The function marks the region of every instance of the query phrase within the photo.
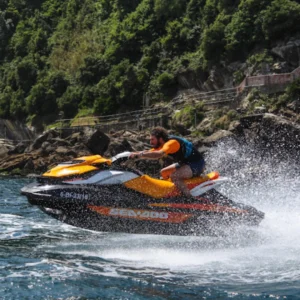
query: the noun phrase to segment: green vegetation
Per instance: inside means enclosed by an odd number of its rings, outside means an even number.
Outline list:
[[[179,111],[174,113],[172,120],[173,124],[181,124],[188,128],[194,126],[194,127],[203,120],[205,116],[204,108],[204,104],[203,102],[199,102],[195,104],[197,105],[189,105],[185,106],[185,108]]]
[[[248,96],[249,103],[247,109],[248,114],[254,113],[257,108],[263,108],[267,111],[275,113],[281,110],[286,108],[288,104],[300,99],[300,79],[297,79],[287,86],[287,88],[282,92],[271,95],[266,94],[262,92],[257,89],[252,89]]]
[[[228,129],[230,124],[233,120],[237,120],[238,118],[237,114],[235,110],[229,110],[226,114],[225,112],[222,113],[221,111],[222,116],[218,117],[214,122],[213,124],[215,128],[219,129],[223,129],[227,130]],[[224,115],[222,114],[224,113]]]
[[[282,108],[286,107],[287,105],[288,104],[296,100],[300,100],[300,79],[297,79],[286,88],[285,92],[280,95],[276,97],[274,97],[269,100],[270,104],[270,109],[273,111],[278,111]]]
[[[88,115],[92,114],[101,115],[114,113],[123,108],[136,109],[141,107],[146,92],[152,103],[156,101],[167,101],[177,93],[179,87],[178,77],[185,72],[193,73],[195,77],[205,77],[212,66],[243,60],[250,64],[260,64],[271,61],[272,57],[268,54],[273,40],[287,38],[300,32],[300,2],[291,0],[118,0],[69,0],[65,1],[53,0],[3,0],[0,4],[0,117],[32,121],[44,116],[52,115],[49,121],[62,112],[65,118],[72,118],[81,112],[88,111]],[[237,71],[234,78],[237,82],[243,78],[243,72]],[[266,51],[255,54],[254,49],[258,46]],[[221,120],[216,125],[221,127],[227,124],[227,120]]]

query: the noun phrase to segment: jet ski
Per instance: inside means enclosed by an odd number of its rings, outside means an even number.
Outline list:
[[[264,213],[251,206],[233,202],[215,189],[229,179],[220,176],[218,172],[212,172],[200,177],[188,179],[186,183],[193,197],[184,197],[171,181],[152,177],[128,166],[130,152],[123,152],[110,159],[105,158],[99,155],[86,156],[59,164],[42,175],[37,177],[35,182],[22,188],[21,193],[26,196],[31,204],[39,207],[42,211],[60,221],[74,226],[91,230],[105,232],[120,232],[142,234],[180,235],[215,235],[218,229],[240,225],[258,225],[264,217]]]

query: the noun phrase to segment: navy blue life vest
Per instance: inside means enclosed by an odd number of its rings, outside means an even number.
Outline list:
[[[188,162],[192,162],[201,160],[203,157],[201,154],[194,146],[191,142],[181,137],[170,135],[168,140],[174,140],[178,141],[180,145],[180,149],[176,152],[168,155],[178,162],[183,162],[181,163]]]

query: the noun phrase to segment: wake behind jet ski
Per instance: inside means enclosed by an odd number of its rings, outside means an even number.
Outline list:
[[[151,234],[180,235],[200,235],[215,234],[218,228],[231,227],[241,224],[250,225],[258,225],[264,217],[263,213],[250,206],[234,202],[218,192],[215,188],[228,180],[219,176],[218,172],[212,172],[204,176],[186,180],[186,184],[194,198],[183,197],[174,184],[168,180],[157,179],[144,174],[137,170],[128,167],[124,164],[128,159],[130,152],[124,152],[110,159],[97,155],[81,157],[58,165],[37,178],[36,182],[22,188],[21,193],[26,196],[32,205],[36,205],[45,213],[63,222],[74,226],[97,231]]]

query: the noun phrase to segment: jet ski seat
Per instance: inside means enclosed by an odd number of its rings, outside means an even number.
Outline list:
[[[153,178],[147,175],[142,175],[141,177],[135,178],[131,180],[124,183],[125,186],[136,191],[150,196],[156,198],[161,198],[175,196],[179,195],[180,191],[176,187],[172,181],[168,180],[164,180]],[[218,172],[212,172],[206,175],[189,179],[185,181],[189,189],[191,189],[196,186],[203,182],[210,180],[216,179],[220,176]]]

